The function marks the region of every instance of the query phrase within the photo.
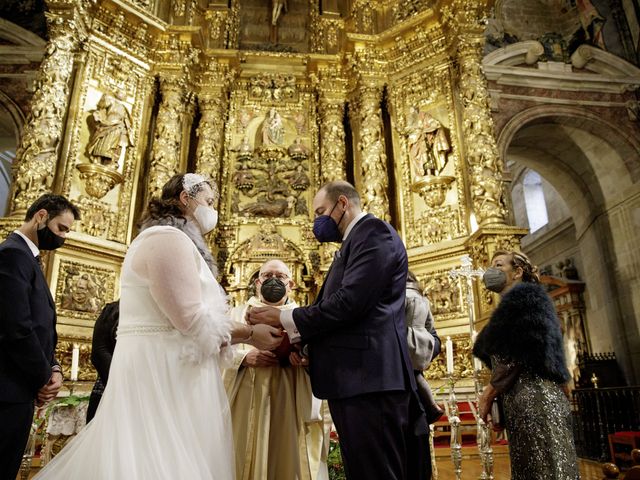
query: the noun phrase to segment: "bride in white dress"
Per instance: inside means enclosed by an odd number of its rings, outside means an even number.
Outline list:
[[[152,200],[142,224],[143,230],[132,243],[124,259],[121,278],[121,310],[116,345],[107,386],[95,417],[35,478],[42,479],[77,480],[234,480],[234,465],[229,407],[218,366],[230,343],[250,343],[263,350],[275,348],[281,341],[279,330],[233,323],[228,316],[225,295],[215,278],[216,267],[202,235],[212,230],[217,222],[214,193],[209,183],[198,174],[180,174],[173,177],[163,188],[162,198]]]

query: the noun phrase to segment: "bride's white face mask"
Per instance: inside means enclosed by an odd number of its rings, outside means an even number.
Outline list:
[[[192,211],[188,204],[186,206],[191,212],[194,218],[199,225],[203,235],[205,235],[213,230],[217,224],[218,220],[218,213],[214,207],[216,199],[214,191],[206,180],[198,174],[186,174],[184,185],[190,200],[195,203],[195,207]],[[194,195],[189,194],[189,190],[198,190]],[[190,180],[194,182],[193,185],[188,185]],[[190,178],[192,177],[200,177],[198,178]]]

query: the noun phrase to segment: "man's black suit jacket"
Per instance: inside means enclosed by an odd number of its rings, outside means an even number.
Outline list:
[[[47,383],[52,373],[51,368],[56,362],[54,358],[55,348],[57,342],[55,306],[45,278],[37,261],[25,240],[13,232],[0,246],[0,402],[19,403],[33,401],[39,389]]]
[[[315,303],[308,307],[298,308],[293,311],[293,319],[304,343],[308,343],[311,385],[314,395],[324,399],[340,399],[375,392],[416,389],[407,348],[404,314],[405,291],[408,266],[406,250],[396,231],[387,223],[369,214],[356,223],[336,255]]]

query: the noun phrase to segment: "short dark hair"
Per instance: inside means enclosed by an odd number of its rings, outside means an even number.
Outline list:
[[[361,202],[360,197],[355,187],[348,182],[340,180],[327,183],[322,186],[321,190],[324,190],[328,199],[333,202],[337,202],[338,198],[343,194],[348,199],[359,207],[361,206]]]
[[[28,209],[25,216],[25,221],[30,221],[39,210],[44,209],[48,212],[50,220],[67,211],[70,211],[73,215],[75,220],[80,219],[80,212],[78,208],[66,198],[64,196],[52,194],[44,194],[32,203],[32,204]]]

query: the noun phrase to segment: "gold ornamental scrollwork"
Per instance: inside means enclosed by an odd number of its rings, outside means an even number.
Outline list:
[[[345,179],[346,175],[345,160],[346,160],[345,145],[345,136],[343,120],[344,114],[344,101],[332,101],[322,97],[319,104],[319,109],[321,120],[321,135],[322,141],[321,160],[322,178],[323,182]]]
[[[382,88],[375,84],[368,83],[360,86],[357,91],[359,134],[357,147],[360,153],[362,184],[362,191],[363,209],[382,219],[389,220],[389,204],[387,192],[388,181],[385,151],[380,108],[382,97]]]
[[[85,163],[81,163],[75,166],[80,172],[80,178],[84,183],[85,189],[88,194],[97,199],[101,199],[118,184],[122,183],[124,179],[123,175],[112,168],[106,167],[102,165]]]
[[[455,179],[455,177],[448,176],[428,175],[417,179],[412,185],[412,190],[420,195],[428,206],[432,208],[440,207],[443,204],[450,186]]]
[[[53,184],[64,120],[69,100],[69,82],[72,74],[75,55],[79,41],[79,36],[75,22],[54,14],[47,13],[50,38],[38,75],[37,84],[16,156],[13,171],[14,180],[12,187],[10,211],[12,215],[18,215],[24,212],[32,202],[43,194],[49,192]]]
[[[215,184],[219,183],[221,155],[222,157],[221,147],[226,109],[226,97],[221,93],[217,95],[203,95],[198,97],[201,116],[196,132],[198,139],[198,144],[196,152],[196,168],[199,173],[209,176]]]
[[[162,98],[158,112],[152,154],[147,191],[149,197],[159,196],[163,185],[179,170],[181,161],[181,150],[183,135],[183,126],[184,118],[190,103],[186,89],[186,79],[167,75],[160,76],[160,91]]]

